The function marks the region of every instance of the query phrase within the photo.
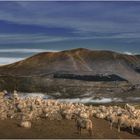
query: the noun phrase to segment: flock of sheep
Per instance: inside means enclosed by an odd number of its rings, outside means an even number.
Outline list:
[[[16,91],[14,91],[14,92],[10,98],[6,96],[5,97],[5,92],[0,92],[0,119],[3,120],[10,118],[11,119],[16,119],[20,120],[20,126],[26,128],[31,128],[34,121],[34,120],[44,118],[52,120],[61,120],[66,119],[70,120],[74,119],[79,134],[81,134],[81,129],[85,129],[88,131],[89,135],[92,135],[94,126],[94,122],[92,122],[92,118],[94,117],[102,119],[107,119],[110,124],[110,126],[111,130],[113,126],[117,126],[119,132],[122,127],[131,128],[132,132],[133,133],[134,133],[134,129],[140,129],[140,111],[139,109],[135,109],[135,107],[128,104],[125,105],[125,109],[118,106],[111,106],[105,107],[107,106],[87,106],[81,103],[76,103],[60,102],[56,100],[49,99],[47,100],[40,97],[28,97],[22,98],[18,95]]]

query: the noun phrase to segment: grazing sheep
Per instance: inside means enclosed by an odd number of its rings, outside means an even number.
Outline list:
[[[117,112],[115,112],[109,116],[110,126],[111,130],[114,123],[115,125],[116,123],[118,130],[119,133],[121,131],[119,130],[123,127],[131,128],[132,134],[134,131],[135,126],[136,122],[135,124],[135,120],[133,117],[132,119],[129,113],[129,116],[126,112],[126,114],[119,114],[119,116]]]
[[[97,112],[99,113],[96,113],[95,117],[102,119],[105,119],[107,117],[107,113]]]
[[[133,117],[137,119],[140,118],[140,110],[139,109],[135,109],[130,115]]]
[[[92,136],[93,126],[92,121],[89,119],[79,118],[81,117],[77,116],[76,121],[76,126],[79,134],[81,135],[81,129],[86,129],[89,133],[90,136]]]
[[[124,124],[127,128],[131,128],[131,132],[134,133],[134,129],[137,128],[135,129],[140,129],[140,119],[131,118],[127,119],[124,123]]]
[[[21,127],[28,128],[28,129],[31,128],[31,122],[29,121],[21,121],[20,125]]]
[[[15,91],[14,89],[13,98],[18,100],[19,98],[19,96],[16,90]]]
[[[4,92],[0,92],[0,99],[3,99],[5,94]]]
[[[131,114],[134,110],[135,112],[135,107],[128,104],[126,104],[125,107],[125,109],[129,111]]]
[[[105,119],[109,121],[111,130],[114,124],[118,127],[118,133],[122,127],[129,128],[131,128],[132,134],[134,131],[134,129],[140,129],[140,110],[135,108],[134,106],[127,104],[125,105],[125,109],[122,108],[118,106],[103,106],[101,105],[96,107],[91,105],[87,106],[81,103],[74,103],[60,102],[57,100],[51,100],[53,99],[46,100],[40,97],[29,97],[21,98],[17,93],[17,91],[14,91],[13,98],[6,98],[6,96],[4,96],[4,92],[0,92],[0,119],[3,120],[9,118],[13,119],[21,120],[20,126],[26,128],[31,128],[31,122],[32,120],[41,119],[42,117],[47,118],[51,120],[60,120],[65,119],[70,120],[75,119],[76,126],[79,133],[80,135],[81,133],[81,129],[85,129],[88,131],[89,135],[92,135],[93,125],[91,119],[92,117],[96,117],[101,119]]]
[[[81,111],[80,113],[79,111],[79,115],[81,118],[88,119],[89,118],[89,114],[83,111]]]
[[[129,117],[130,116],[126,115],[122,114],[122,115],[118,117],[118,132],[120,132],[121,127],[125,126],[126,128],[126,122],[128,127],[128,123],[130,126]]]
[[[7,119],[7,113],[6,112],[2,112],[0,115],[0,119],[3,120]]]
[[[60,120],[58,121],[62,120],[62,117],[59,111],[51,110],[53,111],[48,111],[48,114],[47,112],[45,116],[47,117],[45,118],[49,118],[49,120]]]
[[[32,110],[30,113],[28,112],[22,114],[21,116],[21,120],[26,121],[31,121],[32,120],[34,116],[33,117],[34,113]]]
[[[112,130],[113,124],[119,125],[118,124],[119,118],[116,113],[111,114],[108,118],[108,119],[110,123],[110,127]],[[118,128],[118,133],[120,130],[118,126]]]
[[[72,110],[68,109],[65,110],[64,108],[62,111],[61,109],[61,114],[64,119],[71,120],[73,115],[73,114]]]

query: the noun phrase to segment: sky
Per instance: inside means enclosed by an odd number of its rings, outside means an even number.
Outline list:
[[[59,51],[68,49],[79,48],[86,48],[94,50],[108,50],[115,51],[128,54],[140,54],[140,1],[120,1],[116,2],[98,1],[88,1],[90,2],[82,1],[42,1],[43,2],[35,1],[0,1],[0,64],[8,64],[13,62],[18,61],[40,52],[49,51]]]

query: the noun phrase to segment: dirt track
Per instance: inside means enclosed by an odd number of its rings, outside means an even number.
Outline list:
[[[140,132],[135,132],[135,134],[131,134],[128,129],[126,131],[126,129],[118,133],[116,128],[114,126],[113,130],[110,130],[109,125],[109,124],[106,120],[98,119],[94,118],[93,121],[94,127],[93,131],[93,135],[92,137],[88,136],[88,135],[87,131],[83,130],[82,131],[82,135],[80,136],[77,132],[74,121],[73,120],[71,121],[66,120],[58,121],[40,120],[37,121],[33,123],[33,125],[31,129],[27,129],[19,127],[18,124],[19,122],[15,120],[8,120],[0,121],[0,138],[100,138],[106,138],[106,139],[110,138],[131,139],[140,138]]]

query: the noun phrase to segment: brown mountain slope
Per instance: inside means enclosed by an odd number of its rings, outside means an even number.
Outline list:
[[[129,81],[138,83],[140,80],[140,76],[139,72],[140,66],[140,56],[138,55],[134,56],[122,54],[114,52],[108,51],[94,51],[86,49],[80,48],[77,49],[69,50],[58,52],[48,52],[40,53],[24,60],[19,62],[4,66],[0,67],[0,74],[3,75],[16,75],[25,76],[36,75],[40,75],[58,72],[62,72],[81,75],[86,75],[105,74],[109,75],[111,74],[115,74],[128,80]]]

